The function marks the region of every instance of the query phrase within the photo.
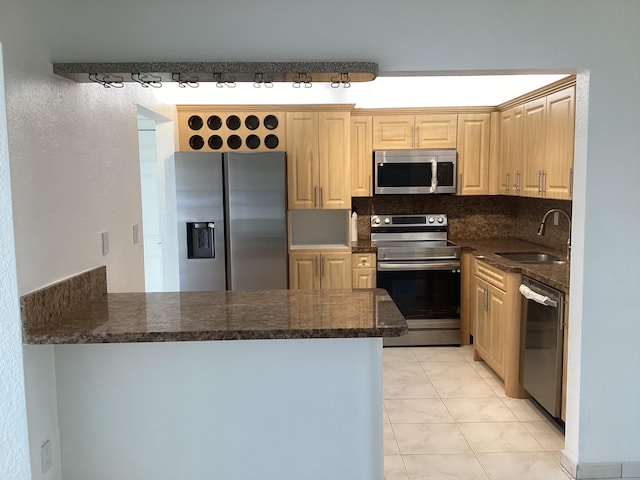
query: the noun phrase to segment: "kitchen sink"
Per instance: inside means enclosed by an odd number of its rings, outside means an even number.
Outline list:
[[[514,262],[533,264],[563,264],[567,262],[563,259],[555,255],[539,252],[497,252],[496,254]]]

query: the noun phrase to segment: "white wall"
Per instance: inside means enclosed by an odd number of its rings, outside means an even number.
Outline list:
[[[17,288],[10,188],[10,182],[6,116],[2,46],[0,43],[0,220],[0,285],[0,441],[0,478],[26,480],[30,478],[24,386],[23,370],[21,350],[21,330]]]
[[[63,449],[64,480],[108,480],[125,479],[148,480],[255,480],[325,480],[330,479],[383,480],[382,338],[358,339],[318,339],[83,345],[56,346],[56,374],[60,404],[60,426]]]
[[[244,3],[232,2],[137,0],[130,2],[105,2],[101,0],[4,0],[0,24],[0,39],[5,47],[9,128],[19,288],[24,292],[104,262],[99,251],[99,234],[104,228],[112,232],[112,256],[106,258],[110,289],[119,290],[137,289],[142,281],[142,255],[129,244],[131,225],[140,221],[135,137],[135,102],[155,108],[149,93],[133,85],[116,92],[93,85],[74,85],[51,77],[49,61],[220,60],[320,60],[349,59],[378,61],[382,71],[436,71],[542,69],[582,70],[589,73],[589,106],[577,106],[585,116],[577,146],[574,212],[574,243],[571,306],[569,416],[567,424],[567,455],[580,462],[640,460],[640,416],[633,401],[640,396],[640,384],[629,380],[627,366],[640,364],[640,352],[635,343],[640,336],[638,278],[640,231],[640,198],[636,184],[639,176],[640,127],[637,107],[640,103],[640,61],[634,46],[640,45],[640,3],[636,0],[580,0],[521,2],[502,0],[444,2],[432,0],[398,2],[329,0],[310,4],[291,0]],[[47,242],[41,242],[41,231],[47,232]]]

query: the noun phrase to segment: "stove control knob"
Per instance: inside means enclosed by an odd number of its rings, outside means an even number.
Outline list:
[[[374,222],[377,226],[378,225],[381,223],[380,218],[376,217],[375,219],[374,217]]]
[[[435,220],[434,217],[429,217],[428,222],[430,223],[434,223]]]
[[[391,219],[388,217],[387,216],[384,220],[385,225],[386,224],[390,224],[391,223]]]
[[[437,221],[439,222],[437,223],[442,223],[444,222],[444,218],[443,217],[439,217]]]

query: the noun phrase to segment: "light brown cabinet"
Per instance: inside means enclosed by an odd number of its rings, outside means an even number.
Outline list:
[[[529,398],[521,385],[519,376],[520,354],[520,312],[521,308],[520,295],[518,289],[521,282],[521,274],[508,273],[492,266],[483,261],[475,259],[475,274],[473,290],[474,334],[474,358],[483,360],[490,367],[504,380],[506,396],[518,398]]]
[[[351,288],[351,253],[347,252],[333,252],[306,251],[302,252],[293,252],[289,254],[289,289],[338,289]]]
[[[372,116],[355,116],[351,118],[351,148],[350,152],[351,156],[351,196],[356,197],[366,197],[372,195],[372,154],[373,150],[372,141]]]
[[[456,148],[457,136],[457,114],[422,114],[418,115],[373,115],[373,150],[409,149]]]
[[[572,199],[573,165],[573,154],[575,127],[575,87],[572,86],[549,95],[526,103],[523,107],[522,162],[523,178],[522,195],[528,196],[561,199]]]
[[[376,255],[373,253],[365,253],[357,254],[353,253],[351,257],[352,265],[352,288],[376,288]]]
[[[504,111],[500,113],[500,119],[498,171],[497,175],[499,188],[497,193],[511,195],[520,195],[522,174],[521,170],[522,166],[522,142],[523,120],[523,106],[520,105]]]
[[[259,152],[283,150],[285,146],[285,114],[281,111],[274,111],[270,108],[258,106],[239,106],[177,105],[178,151],[185,152]]]
[[[491,114],[458,114],[457,149],[458,157],[457,162],[458,180],[457,195],[483,195],[489,193],[490,132],[490,124]]]
[[[350,197],[350,116],[349,112],[333,111],[319,112],[306,111],[302,112],[286,112],[288,193],[288,209],[349,209],[351,205]]]

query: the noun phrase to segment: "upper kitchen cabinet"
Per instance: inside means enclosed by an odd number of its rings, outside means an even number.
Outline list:
[[[571,87],[552,94],[547,97],[547,116],[544,176],[544,197],[560,199],[571,199],[573,192],[573,172],[575,125],[575,87]]]
[[[523,118],[523,106],[521,105],[509,109],[499,113],[500,118],[499,123],[499,147],[498,162],[497,166],[498,170],[498,194],[515,195],[520,195],[522,172],[522,140]]]
[[[372,115],[365,116],[351,116],[351,196],[356,197],[366,197],[372,195],[372,153],[373,149],[372,134]]]
[[[178,127],[178,139],[179,151],[184,152],[259,152],[285,150],[285,129],[284,122],[285,114],[281,111],[274,111],[272,107],[242,106],[224,107],[209,105],[177,105]]]
[[[479,114],[458,114],[457,141],[458,165],[458,181],[457,194],[462,195],[481,195],[489,193],[490,132],[490,120],[491,116],[488,112]]]
[[[561,199],[572,199],[574,138],[575,130],[575,87],[571,86],[544,97],[527,102],[523,108],[522,156],[523,179],[522,194],[528,196]]]
[[[286,138],[288,181],[288,209],[349,209],[351,205],[350,184],[350,113],[345,111],[292,111],[286,113]]]
[[[373,115],[373,150],[412,149],[423,149],[440,148],[445,149],[456,148],[458,114],[452,114],[387,115],[388,114]]]

